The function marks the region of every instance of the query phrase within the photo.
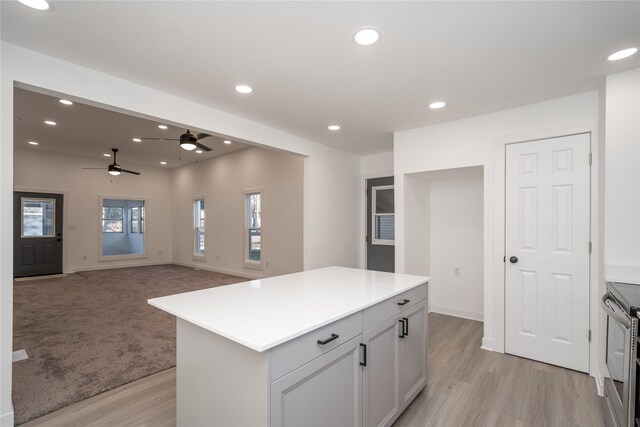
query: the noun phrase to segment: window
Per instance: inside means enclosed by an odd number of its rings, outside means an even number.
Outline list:
[[[25,198],[21,198],[22,222],[22,230],[21,237],[54,237],[55,233],[55,199],[45,199]]]
[[[145,201],[140,199],[113,199],[101,198],[100,204],[102,233],[100,235],[100,243],[99,260],[103,261],[133,258],[142,258],[147,256],[144,231],[145,227]]]
[[[194,256],[204,257],[205,253],[205,203],[204,199],[196,199],[194,202]]]
[[[102,211],[102,229],[104,233],[123,233],[123,207],[107,207],[103,206]]]
[[[245,257],[248,262],[260,263],[262,259],[261,249],[261,193],[259,192],[245,193],[245,206],[246,210],[245,217],[246,224],[245,231],[246,232],[245,237],[247,243],[245,251]]]
[[[394,201],[394,185],[372,187],[372,228],[373,226],[372,235],[372,244],[393,245],[395,238],[395,224]]]
[[[142,233],[142,226],[141,228],[142,218],[141,216],[143,207],[130,207],[130,233]]]

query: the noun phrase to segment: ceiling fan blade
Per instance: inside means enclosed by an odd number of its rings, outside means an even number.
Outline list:
[[[105,168],[103,167],[99,168],[83,168],[81,169],[90,170],[105,170]]]
[[[198,142],[195,143],[195,144],[197,148],[201,149],[205,151],[212,151],[212,149]]]
[[[172,141],[179,141],[179,139],[177,138],[147,138],[143,137],[142,140],[155,140]]]
[[[137,175],[141,175],[140,174],[139,172],[132,171],[130,170],[122,169],[119,171],[126,173]]]
[[[204,138],[211,137],[211,135],[203,133],[198,133],[200,134],[196,135],[196,139],[199,140]]]

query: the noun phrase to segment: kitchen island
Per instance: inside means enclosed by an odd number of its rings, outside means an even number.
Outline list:
[[[152,299],[148,303],[177,316],[177,423],[179,427],[224,426],[364,426],[390,425],[427,384],[427,277],[379,272],[339,267],[329,267],[309,271]]]

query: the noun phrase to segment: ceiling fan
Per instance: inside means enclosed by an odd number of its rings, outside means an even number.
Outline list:
[[[137,175],[141,174],[138,172],[124,169],[117,163],[116,158],[118,150],[117,148],[112,148],[113,156],[113,163],[108,165],[107,169],[109,174],[116,176],[120,175],[122,172]],[[85,169],[98,169],[102,170],[105,168],[82,168]]]
[[[157,140],[176,141],[180,141],[180,147],[187,151],[191,151],[197,148],[201,149],[205,151],[212,151],[212,149],[198,142],[204,138],[212,136],[204,133],[200,133],[196,135],[193,134],[188,130],[178,138],[140,138],[146,140]]]

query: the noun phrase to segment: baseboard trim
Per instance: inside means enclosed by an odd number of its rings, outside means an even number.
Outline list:
[[[596,366],[594,374],[594,378],[596,385],[597,389],[597,393],[600,397],[604,397],[604,379],[598,368]]]
[[[91,271],[96,270],[117,269],[133,267],[139,267],[161,265],[172,264],[172,260],[166,260],[162,261],[158,261],[142,262],[123,264],[110,265],[99,265],[69,269],[64,274],[70,274],[78,272]]]
[[[226,274],[252,279],[261,279],[269,277],[263,274],[258,274],[251,272],[220,268],[214,267],[204,264],[201,262],[189,262],[177,261],[173,260],[172,264],[209,271]]]
[[[494,351],[493,340],[483,337],[482,340],[481,349],[483,349],[489,351]]]
[[[0,416],[0,427],[13,427],[14,425],[14,415],[13,406],[11,412],[6,413]]]
[[[458,309],[458,308],[443,306],[435,305],[431,305],[431,312],[453,316],[472,320],[479,321],[483,321],[484,319],[483,313],[476,312]]]

